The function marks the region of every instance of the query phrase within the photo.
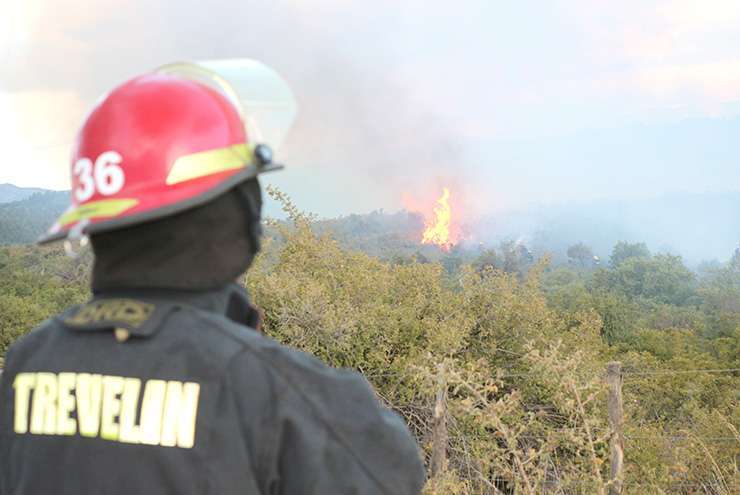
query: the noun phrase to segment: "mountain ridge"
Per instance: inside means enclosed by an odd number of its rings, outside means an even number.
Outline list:
[[[37,193],[47,192],[49,190],[38,188],[20,187],[10,183],[2,183],[0,186],[0,204],[3,204],[18,201],[25,199]]]
[[[537,254],[548,252],[563,260],[568,246],[581,242],[585,243],[599,256],[606,256],[617,241],[646,242],[653,252],[669,252],[682,255],[690,265],[713,259],[722,260],[730,256],[740,241],[740,192],[676,194],[651,198],[571,202],[558,205],[531,205],[528,209],[493,214],[471,226],[474,232],[467,244],[470,249],[479,246],[494,247],[506,240],[520,240]],[[412,254],[434,248],[419,244],[424,219],[418,214],[404,211],[390,214],[379,210],[366,214],[358,214],[318,220],[315,225],[319,231],[328,232],[344,246],[383,258]],[[69,192],[53,191],[0,184],[0,190],[26,196],[20,200],[0,202],[0,244],[23,244],[35,242],[68,206]]]
[[[68,206],[69,193],[65,191],[54,191],[40,190],[20,200],[10,202],[0,203],[0,244],[26,244],[36,242],[39,238]]]

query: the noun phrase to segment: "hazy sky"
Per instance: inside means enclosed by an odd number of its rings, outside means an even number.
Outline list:
[[[87,110],[101,93],[139,73],[174,60],[243,57],[257,58],[275,67],[291,84],[299,100],[300,118],[281,155],[290,168],[270,179],[292,195],[300,207],[326,215],[399,207],[428,197],[448,183],[469,211],[496,211],[536,202],[561,202],[740,190],[740,2],[734,0],[587,0],[469,1],[375,0],[371,2],[274,0],[268,2],[165,0],[0,0],[0,129],[3,157],[0,167],[0,182],[59,189],[68,188],[67,161],[74,135]]]

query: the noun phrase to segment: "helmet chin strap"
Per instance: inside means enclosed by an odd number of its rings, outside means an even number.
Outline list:
[[[260,187],[258,183],[252,188],[248,181],[239,185],[235,189],[238,197],[246,213],[246,217],[249,221],[247,228],[248,239],[253,249],[254,254],[260,251],[261,243],[262,230],[261,217],[261,206]]]
[[[64,242],[64,246],[65,252],[69,257],[74,259],[78,258],[89,243],[89,237],[84,233],[84,229],[89,225],[89,219],[86,219],[79,222],[71,228]],[[75,243],[78,245],[75,247]]]

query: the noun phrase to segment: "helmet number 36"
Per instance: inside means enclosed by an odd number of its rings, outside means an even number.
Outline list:
[[[76,179],[75,197],[78,202],[84,202],[91,198],[96,192],[104,196],[108,196],[116,194],[123,188],[125,181],[125,177],[124,172],[120,165],[122,161],[122,157],[118,152],[112,151],[107,151],[98,156],[94,164],[89,158],[81,158],[74,164],[73,173]]]

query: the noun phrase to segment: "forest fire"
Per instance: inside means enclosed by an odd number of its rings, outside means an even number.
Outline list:
[[[444,186],[442,196],[437,200],[437,204],[434,208],[434,217],[427,221],[425,230],[421,242],[424,244],[435,244],[445,251],[449,251],[453,244],[453,240],[451,237],[451,232],[452,210],[449,203],[450,196],[450,192],[448,188]]]

